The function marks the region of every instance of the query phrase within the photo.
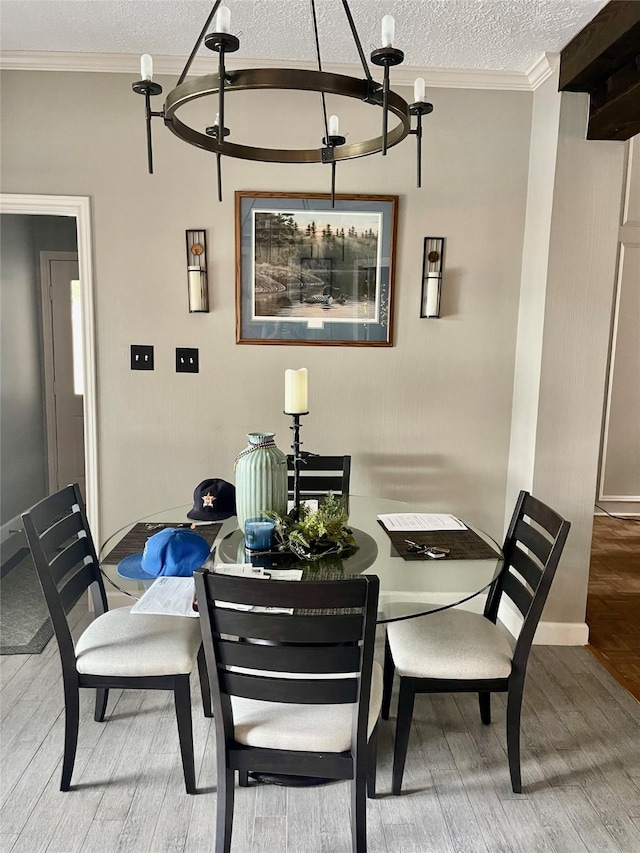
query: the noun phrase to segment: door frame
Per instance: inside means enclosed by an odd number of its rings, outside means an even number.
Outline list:
[[[78,252],[54,251],[40,251],[39,255],[42,316],[42,330],[44,373],[45,421],[47,444],[48,474],[48,486],[50,494],[58,488],[57,454],[58,434],[56,423],[56,414],[54,362],[54,342],[52,326],[51,283],[50,262],[54,260],[67,261],[78,261]]]
[[[79,196],[0,193],[0,213],[36,215],[71,216],[76,219],[79,275],[83,286],[82,313],[84,376],[85,384],[84,411],[85,465],[87,515],[95,541],[100,542],[99,519],[98,422],[96,338],[95,315],[95,285],[93,271],[93,254],[91,200],[89,196]]]

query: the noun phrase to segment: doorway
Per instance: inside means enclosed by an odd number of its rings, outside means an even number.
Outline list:
[[[89,197],[80,196],[64,196],[30,195],[2,193],[0,197],[0,214],[25,214],[39,216],[71,217],[75,219],[77,238],[77,262],[78,272],[76,280],[80,282],[80,322],[78,327],[82,332],[81,348],[83,368],[83,419],[81,431],[84,447],[84,455],[85,498],[88,516],[95,540],[100,541],[99,520],[97,453],[97,409],[96,386],[95,319],[95,300],[92,261],[91,210]]]
[[[42,309],[43,377],[46,420],[49,493],[54,492],[71,483],[77,482],[85,496],[84,429],[84,380],[81,313],[82,289],[79,273],[77,252],[40,251],[40,278]]]

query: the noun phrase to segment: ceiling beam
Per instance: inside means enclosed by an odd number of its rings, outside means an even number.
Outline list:
[[[589,123],[587,133],[587,139],[608,139],[625,140],[640,132],[640,2],[636,0],[612,0],[594,18],[561,52],[560,61],[559,90],[590,93]]]

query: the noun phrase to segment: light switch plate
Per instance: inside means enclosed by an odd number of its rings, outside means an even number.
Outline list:
[[[131,370],[154,370],[154,347],[145,345],[131,345]]]
[[[199,373],[199,350],[196,348],[176,348],[176,372]]]

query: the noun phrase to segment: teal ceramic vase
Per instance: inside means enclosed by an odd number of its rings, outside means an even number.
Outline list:
[[[243,531],[245,522],[248,518],[261,517],[266,510],[275,511],[283,516],[287,511],[287,467],[286,456],[275,444],[273,432],[256,432],[248,434],[249,445],[237,456],[235,468],[236,502],[238,525]]]

